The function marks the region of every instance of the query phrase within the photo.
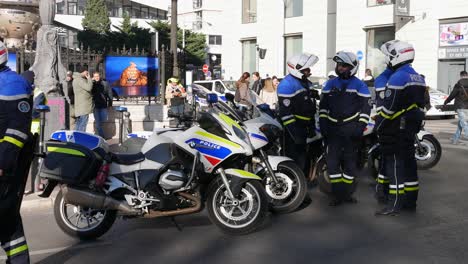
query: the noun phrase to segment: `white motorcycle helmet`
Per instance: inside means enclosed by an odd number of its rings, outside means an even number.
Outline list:
[[[317,63],[319,59],[316,55],[311,54],[307,53],[303,53],[303,54],[292,56],[287,62],[287,67],[289,74],[290,74],[299,79],[306,80],[308,76],[304,75],[303,71],[307,69],[309,69]]]
[[[401,66],[405,64],[412,63],[415,57],[415,51],[413,46],[409,43],[397,40],[393,40],[385,43],[381,46],[381,51],[386,56],[385,60],[388,66],[394,70]]]
[[[359,66],[359,62],[356,55],[354,53],[350,52],[343,51],[339,51],[332,60],[336,62],[335,74],[336,73],[340,78],[344,79],[348,79],[355,75],[357,73]],[[348,72],[342,73],[341,74],[338,70],[338,64],[341,64],[339,63],[344,64],[351,66],[351,68]]]
[[[3,42],[1,40],[0,42],[0,66],[5,66],[8,61],[8,52],[7,48]]]

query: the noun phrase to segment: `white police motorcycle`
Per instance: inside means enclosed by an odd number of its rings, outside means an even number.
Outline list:
[[[109,152],[109,146],[102,138],[90,134],[74,131],[56,131],[46,143],[46,151],[40,174],[48,182],[41,197],[48,197],[56,185],[60,185],[60,191],[55,201],[54,208],[55,218],[60,228],[69,235],[84,239],[94,239],[104,234],[110,229],[118,214],[127,217],[148,218],[198,213],[206,205],[210,220],[226,233],[237,235],[251,233],[263,225],[268,209],[268,200],[260,177],[250,172],[238,169],[240,164],[248,164],[254,151],[246,131],[233,120],[215,108],[211,108],[207,111],[201,112],[196,125],[186,130],[176,129],[166,130],[160,133],[156,132],[145,142],[139,153],[133,154],[121,154]],[[208,100],[213,104],[217,98],[209,95]]]

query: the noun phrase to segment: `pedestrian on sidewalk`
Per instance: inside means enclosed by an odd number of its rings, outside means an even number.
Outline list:
[[[468,119],[467,121],[468,115],[468,74],[465,70],[460,73],[460,80],[455,84],[454,88],[447,99],[445,100],[444,105],[446,105],[455,99],[455,103],[454,104],[456,111],[458,115],[458,122],[457,129],[451,140],[451,144],[458,144],[463,130],[466,138],[464,139],[468,139]]]
[[[375,80],[373,75],[371,69],[366,69],[365,72],[365,76],[363,80],[362,81],[369,87],[374,87],[374,84]]]
[[[106,82],[102,80],[99,72],[95,72],[93,75],[93,84],[92,93],[93,97],[94,109],[93,113],[95,121],[95,126],[97,134],[105,140],[105,136],[103,127],[108,118],[108,110],[107,108],[112,106],[112,92],[109,87],[109,86]]]
[[[277,76],[272,76],[271,79],[272,77],[273,86],[275,90],[276,92],[278,88],[278,86],[280,82]]]
[[[260,94],[261,88],[262,90],[261,78],[259,72],[254,72],[252,73],[253,83],[251,88],[256,94]]]
[[[249,87],[250,74],[248,72],[244,72],[240,78],[236,83],[235,101],[239,103],[247,106],[251,106],[252,104]]]
[[[76,130],[79,131],[86,132],[86,128],[88,123],[89,114],[93,113],[94,107],[93,99],[92,94],[93,83],[88,71],[85,66],[80,66],[77,73],[76,71],[73,75],[73,80],[72,84],[75,97],[75,106],[76,126]]]
[[[271,78],[267,78],[265,81],[265,85],[264,86],[261,90],[259,96],[262,101],[267,104],[268,104],[271,110],[275,110],[277,105],[278,101],[277,91],[273,84],[273,82]]]
[[[75,130],[76,126],[75,106],[75,98],[73,88],[73,73],[72,71],[68,71],[66,76],[67,90],[67,94],[70,100],[70,110],[69,108],[70,114],[70,130]]]

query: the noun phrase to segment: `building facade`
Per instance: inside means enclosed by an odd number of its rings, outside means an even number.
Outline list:
[[[211,72],[219,78],[221,74],[222,57],[223,39],[222,31],[223,25],[223,7],[227,1],[211,0],[187,0],[183,1],[178,1],[178,26],[183,29],[190,30],[195,32],[204,34],[206,36],[207,50],[207,56],[205,62],[209,67]]]
[[[284,75],[286,58],[301,52],[309,52],[317,55],[320,59],[313,71],[313,75],[322,75],[330,66],[330,58],[335,51],[335,47],[330,44],[335,42],[336,0],[315,0],[311,1],[299,0],[244,0],[240,1],[225,1],[223,12],[223,66],[225,79],[237,79],[244,72],[259,71],[262,76]],[[260,59],[257,48],[266,49],[265,59]]]
[[[363,79],[365,68],[371,69],[376,77],[385,67],[383,56],[378,49],[385,42],[394,38],[412,43],[416,49],[416,58],[413,64],[418,72],[425,75],[428,85],[448,93],[459,78],[459,72],[466,69],[468,58],[468,2],[464,0],[338,0],[327,1],[323,0],[242,0],[225,2],[223,12],[223,60],[224,78],[238,78],[243,71],[251,72],[257,70],[264,76],[267,74],[283,76],[285,72],[284,61],[295,53],[308,52],[318,55],[320,60],[312,71],[314,76],[326,76],[327,72],[334,69],[333,56],[337,50],[347,50],[357,53],[360,60],[360,69],[357,76]],[[257,47],[267,49],[265,59],[258,59]]]
[[[112,25],[110,30],[117,30],[112,26],[120,26],[123,20],[124,14],[128,14],[131,18],[131,22],[138,22],[138,25],[143,28],[151,28],[151,26],[146,22],[156,20],[168,20],[168,11],[170,0],[105,0]],[[77,32],[83,29],[81,22],[84,17],[86,6],[86,0],[56,0],[56,12],[55,21],[63,27],[59,32],[59,41],[61,46],[79,47],[78,46]]]

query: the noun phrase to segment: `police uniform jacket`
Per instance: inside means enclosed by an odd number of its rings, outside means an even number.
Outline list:
[[[28,140],[31,123],[31,105],[32,101],[31,97],[32,89],[30,84],[23,78],[6,67],[0,70],[0,169],[7,171],[13,170],[19,153],[24,144]]]
[[[349,79],[342,79],[338,77],[328,81],[322,91],[322,98],[320,102],[320,108],[319,112],[321,133],[325,136],[335,133],[339,133],[345,136],[358,137],[362,136],[362,134],[369,121],[370,108],[372,103],[370,93],[368,87],[364,82],[354,76]]]
[[[397,69],[390,77],[384,91],[380,91],[377,96],[379,99],[377,107],[378,113],[376,123],[377,133],[382,136],[399,136],[400,131],[406,131],[410,134],[417,133],[420,128],[421,122],[424,118],[424,113],[421,109],[424,107],[425,103],[424,97],[426,86],[424,78],[413,69],[410,64],[406,64]]]
[[[307,137],[307,130],[315,132],[315,122],[316,104],[314,98],[312,84],[308,81],[304,81],[294,77],[291,75],[287,75],[280,83],[277,89],[279,106],[279,115],[283,124],[294,139],[301,139],[298,141],[304,141]]]

